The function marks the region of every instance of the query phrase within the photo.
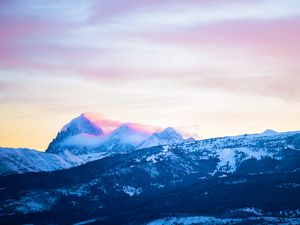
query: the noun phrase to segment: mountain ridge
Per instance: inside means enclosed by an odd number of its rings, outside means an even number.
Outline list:
[[[120,153],[125,154],[132,152],[115,151],[111,153],[103,152],[91,152],[93,153],[75,155],[67,150],[64,151],[57,154],[46,152],[41,152],[33,150],[18,149],[0,148],[0,161],[2,168],[0,176],[18,173],[46,171],[52,171],[58,169],[64,169],[83,164],[114,154]],[[189,151],[193,152],[195,148],[202,149],[204,154],[208,154],[207,156],[202,156],[202,158],[209,157],[209,154],[213,154],[217,155],[222,162],[219,166],[219,169],[226,171],[234,170],[236,164],[235,159],[237,153],[245,158],[255,158],[260,159],[267,156],[271,157],[275,157],[274,153],[270,153],[263,151],[253,151],[253,148],[258,144],[258,140],[263,139],[275,141],[295,135],[300,134],[300,131],[292,131],[290,132],[276,133],[276,135],[265,135],[264,133],[256,134],[246,134],[237,136],[213,138],[201,140],[187,140],[177,143],[156,143],[156,146],[185,146],[188,150],[188,146],[198,146],[189,150]],[[58,165],[62,165],[57,167],[57,163],[52,160],[53,157],[58,160],[57,158],[61,158],[65,160],[66,154],[75,158],[75,162],[72,162]],[[236,144],[242,141],[246,144],[247,148],[240,148],[235,151],[231,151],[229,147],[234,143]],[[295,140],[295,143],[286,144],[285,148],[289,148],[295,150],[300,149],[300,138]],[[34,152],[29,154],[33,160],[36,156],[35,168],[28,167],[28,161],[26,157],[28,151]],[[159,155],[148,156],[148,162],[155,162],[159,160],[162,155]],[[53,169],[45,169],[45,163],[40,164],[36,162],[41,158],[47,161]],[[143,148],[143,146],[139,146],[135,151]],[[215,149],[219,149],[223,150],[216,153]],[[167,150],[166,154],[171,154]],[[121,146],[129,147],[122,144]],[[150,148],[155,147],[155,146],[151,146]],[[134,146],[128,146],[132,148]]]
[[[57,135],[50,143],[45,152],[58,154],[67,150],[76,155],[92,153],[98,153],[102,152],[111,153],[132,151],[140,147],[143,142],[145,147],[173,143],[178,143],[184,140],[180,134],[172,128],[167,128],[160,132],[154,132],[143,125],[128,123],[121,123],[112,130],[108,132],[106,132],[101,128],[99,124],[95,123],[84,113],[75,118],[65,125]],[[152,143],[150,143],[149,137],[154,136],[156,136]],[[144,142],[148,139],[148,144]]]
[[[10,176],[0,177],[0,213],[0,221],[10,224],[31,223],[46,224],[52,222],[70,224],[86,221],[95,221],[101,224],[142,224],[149,221],[170,216],[191,215],[213,215],[223,217],[245,218],[251,216],[262,222],[265,216],[268,224],[281,224],[276,222],[272,223],[266,218],[272,216],[278,218],[282,221],[286,218],[296,218],[300,216],[297,211],[300,207],[299,199],[300,193],[300,168],[299,164],[300,156],[300,131],[271,135],[257,134],[215,138],[171,145],[156,146],[137,150],[123,154],[116,154],[66,170],[40,173],[30,173]],[[61,215],[73,215],[66,218]]]
[[[169,127],[159,132],[155,132],[145,140],[143,142],[142,141],[138,147],[139,148],[145,148],[162,145],[168,145],[177,144],[185,141],[181,134],[180,134],[173,128]]]

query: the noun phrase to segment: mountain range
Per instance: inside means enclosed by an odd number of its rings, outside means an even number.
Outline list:
[[[78,155],[93,153],[124,153],[141,148],[166,144],[176,144],[184,141],[183,137],[178,132],[172,128],[166,128],[165,130],[154,132],[154,133],[144,127],[129,123],[121,124],[111,131],[106,134],[101,127],[93,122],[89,117],[88,114],[82,114],[66,125],[61,130],[49,145],[46,151],[48,153],[54,153],[58,154],[67,150],[72,153]]]
[[[138,149],[168,144],[169,145],[192,140],[190,139],[184,139],[179,132],[170,127],[160,131],[153,132],[145,126],[129,123],[118,124],[114,129],[109,132],[105,132],[99,125],[90,118],[90,114],[86,113],[82,113],[81,115],[73,119],[62,128],[51,142],[45,152],[41,152],[33,149],[18,149],[0,148],[0,159],[1,167],[0,176],[21,173],[30,172],[51,171],[65,169],[83,164],[95,160],[99,159],[112,154],[121,153],[127,153]]]
[[[44,153],[26,149],[0,149],[1,170],[0,185],[0,223],[5,224],[155,224],[300,224],[300,131],[286,132],[282,133],[270,130],[257,134],[247,134],[230,137],[224,137],[201,140],[185,139],[173,127],[158,131],[148,130],[129,123],[119,124],[108,132],[82,114],[63,127]]]

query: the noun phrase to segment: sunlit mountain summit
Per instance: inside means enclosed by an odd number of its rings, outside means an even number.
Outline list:
[[[134,123],[121,123],[108,120],[101,120],[101,117],[94,113],[84,113],[73,119],[61,129],[61,130],[49,145],[46,152],[51,153],[61,153],[67,150],[72,153],[77,155],[91,153],[114,153],[118,152],[119,153],[131,151],[135,149],[161,145],[166,144],[174,144],[186,141],[178,131],[170,127],[162,130],[151,126]]]

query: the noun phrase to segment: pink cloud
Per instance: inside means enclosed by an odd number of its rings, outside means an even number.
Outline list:
[[[9,17],[1,17],[0,26],[1,28],[0,32],[2,40],[3,41],[10,41],[23,40],[27,37],[32,37],[36,35],[47,35],[51,33],[52,32],[58,32],[61,27],[59,23],[56,23],[44,20],[37,20],[37,18],[26,17],[22,17],[16,18],[11,16]]]
[[[0,49],[0,66],[5,69],[11,69],[15,70],[18,69],[50,69],[48,63],[44,62],[39,62],[35,60],[40,58],[45,57],[54,52],[59,53],[58,49],[48,44],[48,45],[43,44],[43,40],[53,35],[60,35],[66,31],[63,24],[56,23],[43,20],[35,18],[21,17],[2,17],[0,24],[0,34],[1,38]]]
[[[141,34],[131,33],[137,38],[148,41],[149,38],[155,42],[186,48],[202,45],[211,45],[221,49],[246,48],[256,53],[258,57],[263,54],[285,60],[296,65],[295,71],[285,71],[282,76],[275,75],[271,78],[266,78],[262,84],[255,78],[240,79],[229,76],[226,71],[206,71],[211,74],[207,76],[202,74],[201,68],[190,68],[194,71],[200,71],[195,83],[200,86],[239,91],[251,91],[257,93],[275,95],[285,98],[298,98],[299,94],[294,82],[298,82],[299,70],[298,63],[300,59],[300,17],[276,20],[243,20],[204,25],[186,29],[157,33],[151,31]],[[74,74],[89,79],[131,80],[138,77],[142,78],[146,76],[153,77],[169,76],[171,79],[181,77],[183,74],[177,74],[171,66],[167,74],[158,70],[152,70],[147,69],[121,66],[112,68],[110,65],[89,67],[84,61],[90,59],[111,54],[109,46],[104,53],[98,49],[83,47],[79,45],[70,47],[48,43],[45,39],[54,36],[59,38],[69,31],[85,24],[70,24],[41,20],[37,18],[27,17],[5,18],[0,19],[0,34],[1,38],[0,49],[0,65],[2,69],[21,70],[32,69],[50,72],[68,72],[65,74]],[[137,9],[158,6],[165,4],[174,3],[174,1],[150,1],[131,0],[127,1],[115,1],[107,3],[99,3],[99,6],[94,8],[94,16],[100,19],[104,16],[112,16],[122,13],[128,13]],[[209,0],[197,1],[190,1],[194,5],[219,4],[225,1],[219,0],[213,1]],[[250,82],[245,87],[245,81]],[[259,82],[258,86],[255,82]]]
[[[285,61],[289,66],[281,70],[277,68],[276,73],[260,74],[256,77],[234,76],[230,74],[230,71],[222,70],[218,67],[207,70],[199,68],[192,68],[188,73],[197,74],[189,77],[179,72],[174,72],[173,75],[178,77],[185,76],[187,81],[190,80],[190,85],[205,88],[214,88],[239,93],[239,92],[250,93],[265,96],[271,96],[278,97],[287,101],[300,99],[300,93],[299,89],[300,79],[300,68],[299,64],[300,58],[300,18],[288,18],[277,20],[244,20],[234,21],[198,26],[191,29],[181,30],[151,35],[150,33],[143,34],[144,37],[150,37],[153,41],[169,45],[175,45],[184,48],[195,48],[208,45],[216,47],[222,50],[241,49],[246,49],[251,52],[253,57],[257,56],[258,59],[265,56],[271,59]]]
[[[83,67],[74,69],[74,72],[79,76],[97,81],[103,81],[112,80],[115,82],[127,82],[132,79],[136,79],[140,78],[141,79],[147,76],[152,76],[151,72],[145,70],[141,68],[136,68],[124,66],[110,67],[109,66],[105,67],[93,67],[81,66]]]
[[[225,48],[248,48],[257,53],[267,54],[289,60],[293,60],[300,61],[300,18],[287,18],[289,19],[273,20],[243,20],[226,22],[222,22],[215,24],[203,25],[189,29],[158,34],[153,36],[154,41],[170,44],[177,44],[183,46],[194,46],[206,44]]]
[[[95,113],[89,112],[85,112],[87,113],[83,113],[84,117],[85,117],[99,128],[103,129],[104,132],[107,133],[111,132],[113,130],[119,126],[120,126],[121,123],[118,121],[111,120],[107,119],[104,118],[102,114]]]
[[[78,68],[77,72],[80,76],[87,77],[91,78],[96,80],[100,78],[103,79],[104,78],[112,79],[124,77],[128,77],[126,75],[126,70],[125,70],[121,68],[104,68],[88,67]]]
[[[105,134],[107,134],[111,132],[118,127],[123,124],[124,124],[130,127],[131,129],[141,131],[141,132],[150,134],[156,131],[162,130],[160,128],[142,124],[134,123],[126,123],[119,121],[112,120],[104,118],[103,115],[102,115],[98,113],[86,112],[87,113],[83,113],[84,117],[85,117],[98,127],[102,129],[103,130]]]
[[[273,76],[251,77],[239,77],[228,75],[211,75],[199,74],[190,84],[190,85],[199,87],[203,88],[214,89],[219,89],[237,93],[247,93],[259,95],[263,96],[267,96],[280,98],[287,101],[296,101],[300,100],[300,91],[299,87],[300,81],[300,77],[298,73],[289,72],[281,76]]]
[[[141,9],[149,9],[158,8],[162,6],[172,6],[176,5],[181,6],[183,3],[183,1],[177,0],[167,0],[163,1],[159,0],[129,0],[125,1],[119,0],[113,0],[115,1],[100,2],[100,1],[95,4],[93,8],[93,14],[90,21],[102,21],[111,17],[122,15],[137,11]],[[190,4],[196,7],[207,6],[213,6],[221,4],[224,4],[225,0],[189,0],[184,2],[184,4]],[[243,0],[240,2],[252,3],[260,0]],[[234,3],[236,0],[226,0],[226,3]]]
[[[3,91],[9,90],[12,86],[12,84],[1,82],[0,83],[0,89],[1,93]]]
[[[89,22],[94,21],[101,21],[120,15],[127,14],[134,11],[141,9],[152,7],[159,7],[160,5],[164,5],[169,3],[172,2],[176,4],[176,1],[168,0],[164,1],[156,0],[148,1],[150,0],[129,0],[125,1],[119,0],[113,0],[115,1],[100,2],[100,1],[94,5],[93,10],[93,14]]]

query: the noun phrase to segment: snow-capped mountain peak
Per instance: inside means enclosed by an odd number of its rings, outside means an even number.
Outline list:
[[[148,139],[141,143],[142,144],[138,147],[140,148],[144,148],[161,145],[170,145],[180,143],[184,141],[183,137],[173,128],[169,127],[160,132],[154,132]]]
[[[74,148],[74,144],[81,143],[86,143],[83,145],[89,145],[89,140],[93,139],[93,144],[99,140],[94,140],[95,138],[92,137],[99,137],[104,135],[104,133],[102,129],[91,121],[84,113],[79,116],[73,119],[67,124],[66,124],[52,141],[49,145],[46,151],[46,152],[51,153],[61,153],[68,148],[65,147],[68,146],[72,146],[72,148]],[[89,137],[91,138],[87,139],[87,135],[91,136]],[[72,139],[72,141],[69,140]]]
[[[175,138],[181,140],[183,139],[181,135],[181,134],[178,133],[174,128],[170,127],[169,127],[165,129],[159,133],[157,134],[161,137],[171,138]]]
[[[119,142],[126,143],[136,145],[140,143],[149,137],[149,133],[138,129],[133,126],[132,126],[129,124],[123,124],[117,128],[112,132],[109,134],[106,140],[109,141],[121,141]]]
[[[193,137],[190,137],[185,140],[187,142],[193,142],[197,140]]]
[[[80,133],[84,133],[94,135],[101,135],[103,134],[103,130],[98,126],[91,121],[85,114],[86,113],[82,113],[79,117],[77,117],[72,120],[61,129],[62,132],[67,132],[71,135],[75,135]]]
[[[263,132],[261,133],[264,135],[274,135],[278,134],[278,132],[274,130],[270,129],[268,129]]]

